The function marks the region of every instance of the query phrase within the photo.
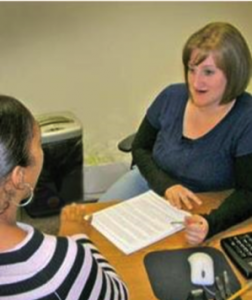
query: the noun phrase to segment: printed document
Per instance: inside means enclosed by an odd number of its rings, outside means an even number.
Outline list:
[[[149,191],[140,195],[107,208],[93,214],[92,221],[92,225],[109,240],[122,251],[126,254],[132,253],[147,246],[184,228],[183,224],[173,224],[170,222],[179,221],[183,221],[185,216],[191,214],[183,210],[180,210],[174,207],[167,201],[152,191]]]

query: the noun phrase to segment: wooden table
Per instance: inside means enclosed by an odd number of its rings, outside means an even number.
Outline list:
[[[153,251],[183,248],[187,248],[192,247],[186,242],[183,230],[177,233],[141,250],[129,255],[126,255],[119,250],[110,242],[90,225],[84,229],[91,239],[97,246],[101,252],[115,268],[127,285],[130,293],[130,300],[152,300],[157,299],[154,295],[144,267],[143,261],[146,254]],[[191,211],[194,213],[208,212],[213,208],[217,207],[230,192],[200,194],[199,196],[203,201],[204,204],[200,207]],[[251,219],[218,235],[206,242],[203,246],[212,246],[221,249],[220,244],[220,237],[227,236],[236,233],[245,232],[252,229],[252,219]],[[87,204],[87,213],[90,214],[116,203],[117,202],[109,202],[107,203],[101,203]],[[246,282],[244,278],[231,263],[227,256],[226,256],[228,260],[233,267],[234,271],[243,287]],[[252,291],[248,291],[242,298],[244,300],[252,300]],[[76,232],[80,232],[80,228],[76,228],[71,230]]]

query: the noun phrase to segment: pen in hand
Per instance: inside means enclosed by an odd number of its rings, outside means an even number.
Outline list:
[[[188,243],[192,245],[197,245],[203,242],[205,239],[208,233],[209,227],[207,220],[203,217],[199,215],[194,215],[189,217],[185,217],[184,224],[185,222],[185,236]]]
[[[178,221],[180,220],[176,221],[171,221],[170,224],[173,225],[178,225],[176,224],[184,225],[184,221]]]

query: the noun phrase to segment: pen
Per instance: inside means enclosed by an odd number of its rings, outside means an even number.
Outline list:
[[[183,225],[184,223],[184,221],[171,221],[170,224],[173,225],[179,224]]]
[[[216,276],[215,278],[215,282],[221,297],[221,299],[226,299],[226,294],[223,282],[219,276]]]
[[[245,292],[252,286],[252,282],[248,282],[250,283],[247,283],[244,287],[237,291],[237,292],[227,299],[228,300],[233,300],[240,296]]]
[[[223,279],[225,288],[226,296],[227,297],[231,297],[232,293],[230,287],[230,283],[228,273],[226,270],[223,272]]]

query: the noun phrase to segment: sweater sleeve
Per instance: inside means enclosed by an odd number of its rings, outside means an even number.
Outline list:
[[[101,299],[122,300],[128,300],[128,289],[115,270],[92,242],[86,235],[81,234],[79,235],[75,235],[70,238],[74,239],[79,244],[80,244],[84,247],[86,263],[84,264],[91,264],[91,268],[89,274],[89,278],[86,282],[91,281],[94,283],[93,287],[95,287],[95,282],[99,283],[99,281],[103,283],[103,287],[100,291],[100,293],[97,299]],[[88,270],[84,273],[88,274]],[[89,262],[86,261],[89,260]],[[96,293],[96,291],[93,292]]]
[[[141,173],[147,181],[150,187],[161,196],[164,196],[165,190],[171,186],[179,183],[161,169],[155,162],[152,155],[152,152],[158,132],[156,128],[152,126],[146,116],[140,125],[132,146],[132,154],[134,163],[137,165]]]
[[[204,215],[209,224],[209,232],[207,238],[209,238],[214,235],[232,226],[244,221],[252,216],[252,154],[248,154],[240,157],[237,157],[235,161],[235,172],[236,188],[232,194],[227,198],[224,201],[218,208],[211,211],[209,215]]]

